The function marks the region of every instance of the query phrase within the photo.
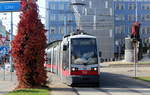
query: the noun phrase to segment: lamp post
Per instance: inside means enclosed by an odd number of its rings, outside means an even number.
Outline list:
[[[139,44],[138,40],[135,40],[135,42],[133,38],[133,43],[134,53],[134,64],[135,72],[134,77],[137,77],[137,66],[138,56],[136,55],[138,55],[137,51],[138,45]],[[138,0],[135,1],[136,6],[135,13],[135,20],[137,23],[138,19]],[[137,30],[134,31],[137,32]]]
[[[81,14],[74,8],[74,11],[77,11],[74,13],[78,13],[79,19],[78,17],[79,22],[78,20],[78,25],[79,31],[81,29],[80,22],[80,18]],[[81,3],[72,3],[69,5],[76,6],[85,6],[87,4]],[[84,12],[83,11],[85,10],[82,9],[82,13],[86,13]]]
[[[138,1],[136,0],[135,3],[136,4],[135,15],[136,23],[138,20]]]
[[[10,37],[10,41],[9,45],[10,47],[10,51],[12,49],[11,44],[11,43],[13,39],[13,12],[11,12],[11,24]],[[10,67],[11,77],[11,81],[12,79],[12,74],[14,67],[13,69],[12,56],[10,52],[9,63],[10,61]]]

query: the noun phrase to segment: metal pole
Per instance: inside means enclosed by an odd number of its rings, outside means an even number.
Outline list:
[[[11,51],[11,43],[13,39],[13,12],[11,12],[11,24],[10,37],[10,44],[9,42],[10,49]],[[11,68],[10,67],[11,77],[11,81],[12,79],[12,74],[13,70],[12,57],[11,53],[10,52],[10,56],[9,60]]]
[[[136,6],[135,13],[136,23],[138,20],[138,4],[137,0],[136,1]]]
[[[120,43],[118,46],[118,50],[119,56],[118,54],[119,61],[121,59],[120,56],[121,58],[120,53]]]
[[[135,77],[137,77],[137,43],[135,41],[134,46],[134,63],[135,73]]]
[[[3,64],[4,66],[4,79],[2,80],[5,80],[5,64]]]

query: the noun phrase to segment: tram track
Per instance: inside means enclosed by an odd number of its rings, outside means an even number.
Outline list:
[[[110,93],[105,90],[96,88],[80,88],[72,87],[72,88],[76,94],[77,95],[114,95]]]
[[[149,95],[144,93],[147,93],[142,91],[145,91],[143,90],[150,88],[145,86],[145,89],[143,85],[142,87],[144,88],[140,89],[138,88],[141,88],[137,86],[139,85],[130,84],[130,81],[129,84],[123,83],[125,82],[122,82],[126,80],[118,80],[116,83],[115,81],[117,80],[114,79],[111,80],[115,82],[115,83],[114,82],[114,87],[109,86],[107,87],[104,86],[103,88],[103,86],[99,88],[94,88],[88,87],[90,88],[86,87],[85,88],[81,87],[83,88],[78,87],[80,88],[76,87],[72,87],[73,91],[77,94],[75,95],[84,95],[88,92],[93,94],[91,95],[99,95],[97,94],[104,95],[119,95],[119,93],[122,93],[124,95],[126,93],[130,95],[130,94],[137,95]]]
[[[140,92],[141,91],[134,90],[130,88],[126,88],[128,87],[124,88],[119,89],[121,88],[117,89],[119,88],[115,89],[112,88],[110,89],[105,88],[107,89],[102,88],[73,88],[75,87],[72,88],[76,95],[88,95],[86,94],[88,91],[92,91],[89,93],[92,93],[92,95],[100,95],[98,94],[103,95],[115,95],[116,92],[117,94],[118,95],[119,95],[120,92],[124,92],[130,94],[132,93],[134,95],[146,95]],[[84,92],[85,89],[86,89],[87,92]]]
[[[76,95],[80,95],[78,91],[77,92],[77,88],[76,90],[73,86],[72,88]]]

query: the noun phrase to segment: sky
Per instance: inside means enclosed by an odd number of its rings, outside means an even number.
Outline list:
[[[11,26],[11,17],[10,12],[6,12],[4,13],[0,13],[0,19],[1,19],[4,26],[5,26],[7,31],[9,31]],[[39,9],[39,14],[41,18],[42,16],[41,20],[44,25],[45,21],[45,8],[46,10],[45,5],[45,0],[38,0],[37,5],[38,3]],[[19,22],[20,19],[19,18],[20,12],[13,12],[13,34],[16,35],[17,31],[16,33],[17,29],[17,26]]]

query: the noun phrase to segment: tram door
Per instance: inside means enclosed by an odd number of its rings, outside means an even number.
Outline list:
[[[66,77],[69,73],[69,46],[68,45],[64,45],[63,48],[63,57],[62,68],[62,72],[63,76],[65,76]]]

